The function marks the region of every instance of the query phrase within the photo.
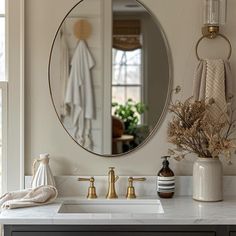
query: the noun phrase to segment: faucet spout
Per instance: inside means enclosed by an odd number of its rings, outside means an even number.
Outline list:
[[[108,176],[108,191],[106,197],[108,199],[117,199],[118,197],[117,193],[116,195],[115,185],[116,181],[119,179],[119,176],[115,176],[115,172],[114,169],[115,169],[114,167],[110,167],[109,169]]]

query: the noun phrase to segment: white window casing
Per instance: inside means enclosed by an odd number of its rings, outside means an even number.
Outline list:
[[[10,191],[24,188],[24,0],[7,0],[6,3],[6,73],[8,83],[7,88],[7,153],[3,158],[3,191]]]
[[[2,183],[1,190],[2,192],[6,192],[7,188],[7,174],[6,170],[7,166],[7,133],[8,129],[7,129],[8,109],[7,110],[8,105],[8,101],[7,97],[8,93],[8,82],[4,81],[1,81],[0,83],[1,97],[1,115],[2,115],[1,119],[2,125],[1,123],[2,128],[1,133],[2,131],[1,137],[2,135],[1,152],[2,157],[1,170],[2,175],[1,177]]]

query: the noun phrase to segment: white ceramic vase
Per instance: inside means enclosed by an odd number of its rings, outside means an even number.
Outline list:
[[[195,162],[193,168],[193,199],[199,201],[206,201],[211,202],[222,201],[223,199],[223,170],[221,161],[217,158],[198,158]]]
[[[49,164],[49,155],[47,154],[41,154],[39,159],[37,159],[34,161],[33,168],[33,177],[32,181],[31,186],[33,189],[43,185],[50,185],[55,187],[56,186],[53,174],[52,173]],[[39,163],[39,166],[36,172],[35,171],[35,167],[36,163]]]

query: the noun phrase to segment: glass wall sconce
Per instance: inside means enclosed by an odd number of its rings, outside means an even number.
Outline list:
[[[219,33],[220,26],[225,25],[227,16],[227,0],[203,0],[204,2],[203,7],[204,5],[204,9],[203,20],[204,26],[202,30],[203,35],[208,37],[211,38],[215,38]]]
[[[232,46],[230,41],[225,35],[220,33],[220,26],[224,25],[226,24],[227,12],[227,0],[202,0],[204,4],[203,3],[204,9],[203,10],[204,20],[203,18],[204,25],[202,28],[202,33],[203,35],[197,42],[195,49],[196,56],[198,60],[202,60],[201,59],[198,53],[198,48],[201,41],[206,38],[210,39],[214,39],[219,36],[219,37],[223,38],[227,42],[229,47],[229,51],[227,59],[229,60],[232,54]]]

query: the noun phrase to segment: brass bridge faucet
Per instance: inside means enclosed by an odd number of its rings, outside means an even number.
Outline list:
[[[119,176],[115,176],[115,172],[114,169],[115,169],[114,167],[110,167],[109,169],[108,176],[108,192],[106,196],[107,199],[114,199],[118,198],[117,194],[116,193],[115,187],[115,183],[119,178]]]

